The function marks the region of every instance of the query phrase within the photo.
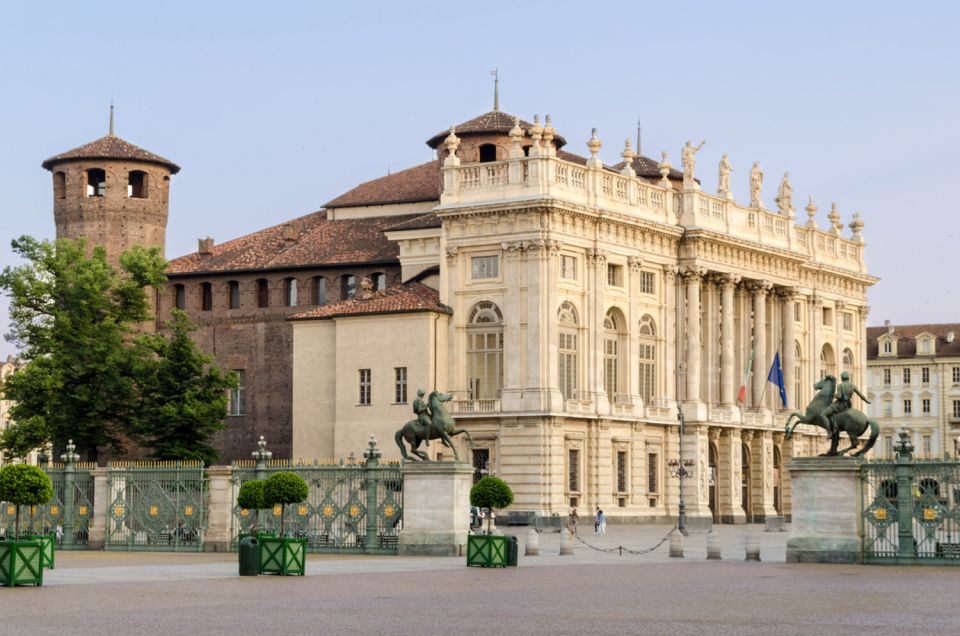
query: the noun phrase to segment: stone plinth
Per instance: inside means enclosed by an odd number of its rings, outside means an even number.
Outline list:
[[[403,527],[398,538],[398,554],[406,555],[461,556],[465,554],[469,524],[470,503],[469,497],[474,469],[469,464],[449,462],[420,462],[406,464],[403,469],[404,479],[404,494]]]
[[[805,457],[791,459],[789,465],[792,493],[792,526],[787,540],[786,561],[805,563],[861,563],[860,476],[858,460],[842,457]]]

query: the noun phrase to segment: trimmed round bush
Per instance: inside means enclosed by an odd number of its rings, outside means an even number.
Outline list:
[[[471,505],[483,508],[495,508],[500,509],[508,507],[514,501],[514,496],[512,491],[506,482],[496,477],[490,476],[485,476],[475,483],[471,489],[470,496]]]
[[[19,537],[20,506],[26,506],[41,505],[46,503],[53,497],[53,488],[52,483],[48,475],[38,467],[24,464],[15,464],[4,467],[0,472],[0,501],[5,501],[16,505],[15,537]]]
[[[260,510],[268,507],[264,499],[264,482],[260,480],[250,480],[242,483],[237,496],[237,503],[242,508],[250,510]]]
[[[309,488],[304,479],[295,473],[287,471],[274,473],[263,482],[263,498],[267,508],[281,504],[281,525],[280,536],[284,537],[285,505],[302,502],[308,497]]]

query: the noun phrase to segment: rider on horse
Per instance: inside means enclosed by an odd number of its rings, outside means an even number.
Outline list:
[[[424,435],[431,429],[432,425],[431,413],[428,405],[423,399],[426,391],[420,387],[417,391],[417,397],[413,402],[413,410],[416,415],[418,423],[423,426]]]
[[[852,398],[854,394],[858,395],[867,405],[871,403],[858,389],[850,380],[850,374],[845,370],[841,375],[841,382],[836,389],[835,401],[820,414],[822,424],[828,432],[828,437],[832,437],[837,431],[834,421],[832,416],[850,409],[852,405]]]

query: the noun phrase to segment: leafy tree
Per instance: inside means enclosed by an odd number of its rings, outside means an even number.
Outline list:
[[[242,483],[238,492],[237,499],[237,503],[241,508],[254,511],[255,515],[254,532],[259,528],[259,511],[268,507],[264,499],[264,481],[260,480],[249,480]]]
[[[11,331],[6,338],[18,346],[26,367],[6,380],[2,388],[3,397],[14,402],[9,412],[14,423],[0,439],[0,445],[6,452],[20,457],[45,442],[73,438],[83,456],[97,460],[99,447],[107,447],[115,453],[123,450],[125,439],[133,434],[133,414],[137,392],[133,371],[140,348],[131,345],[136,326],[151,317],[144,288],[163,283],[165,264],[157,248],[133,248],[120,256],[121,274],[112,267],[102,246],[88,251],[84,241],[61,239],[51,243],[25,236],[11,242],[14,251],[26,261],[23,265],[5,268],[0,275],[0,288],[10,296]]]
[[[309,488],[304,479],[295,473],[287,471],[281,471],[273,474],[264,481],[263,492],[265,504],[269,507],[281,504],[281,524],[280,537],[284,537],[284,519],[285,505],[304,501],[308,497]]]
[[[138,344],[148,350],[152,355],[136,357],[139,362],[136,371],[140,401],[136,414],[137,428],[153,458],[172,460],[199,460],[210,466],[221,456],[211,443],[214,434],[225,427],[227,400],[226,389],[237,387],[237,379],[234,373],[223,374],[217,367],[208,366],[212,359],[197,348],[190,335],[195,328],[183,311],[174,310],[172,319],[166,325],[169,335],[145,335],[138,339]]]
[[[0,472],[0,500],[16,505],[15,538],[20,538],[20,506],[28,506],[41,505],[47,503],[53,496],[52,482],[47,474],[37,467],[24,464],[15,464],[4,467]]]
[[[508,484],[501,479],[491,476],[485,476],[476,482],[471,489],[470,494],[471,505],[487,509],[488,525],[488,534],[490,530],[492,508],[502,509],[507,507],[514,501],[514,495]]]

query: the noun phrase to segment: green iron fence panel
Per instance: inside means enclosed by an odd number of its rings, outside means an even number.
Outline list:
[[[106,549],[122,550],[201,551],[207,522],[207,483],[203,465],[197,462],[153,462],[131,462],[113,463],[108,466],[108,504],[106,508]]]
[[[241,509],[235,502],[241,483],[253,479],[264,479],[276,471],[291,471],[301,476],[309,486],[308,500],[286,507],[283,516],[284,534],[307,540],[307,549],[312,552],[382,553],[393,554],[397,552],[397,541],[402,515],[402,473],[399,464],[378,464],[374,465],[302,463],[280,460],[275,460],[258,468],[251,462],[234,462],[233,467],[233,546],[241,534],[257,531],[279,533],[281,525],[281,507],[259,511]]]
[[[55,535],[59,547],[69,549],[85,549],[88,540],[89,526],[93,514],[94,482],[90,470],[96,466],[91,463],[76,463],[65,469],[62,464],[51,464],[44,468],[51,480],[53,487],[53,496],[49,502],[41,506],[22,506],[20,510],[21,533],[30,532]],[[17,506],[0,501],[0,534],[11,537],[14,532]]]
[[[863,491],[863,547],[865,563],[903,563],[960,564],[960,461],[901,461],[866,463],[861,468]]]

